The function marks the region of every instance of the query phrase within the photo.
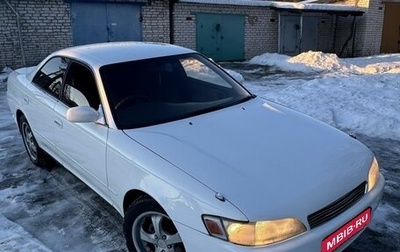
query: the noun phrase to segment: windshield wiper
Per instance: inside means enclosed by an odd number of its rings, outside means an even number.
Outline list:
[[[185,117],[189,117],[196,116],[198,115],[207,113],[225,108],[242,103],[247,101],[256,97],[255,95],[250,95],[243,98],[232,102],[224,103],[217,105],[194,111],[185,115]]]
[[[229,104],[229,106],[235,105],[238,104],[243,103],[252,99],[256,98],[257,96],[253,94],[250,95],[245,97],[233,102],[234,103]]]

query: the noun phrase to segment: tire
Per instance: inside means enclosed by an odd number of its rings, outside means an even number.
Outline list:
[[[162,208],[153,199],[146,197],[142,197],[131,204],[126,212],[124,220],[124,232],[128,248],[130,252],[186,252],[185,248],[178,232],[172,221]]]
[[[32,163],[40,167],[48,167],[50,163],[50,158],[47,153],[42,150],[39,146],[34,136],[30,126],[25,116],[23,115],[22,115],[19,120],[19,124],[20,132],[22,136],[25,148]]]

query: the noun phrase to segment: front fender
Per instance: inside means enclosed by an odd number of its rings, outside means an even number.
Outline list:
[[[107,161],[108,183],[112,202],[114,203],[117,210],[123,215],[123,204],[125,194],[129,191],[134,190],[142,191],[149,195],[161,205],[173,221],[190,227],[205,233],[207,232],[204,226],[201,216],[204,214],[222,216],[233,219],[247,221],[246,217],[234,206],[230,202],[217,200],[214,192],[208,187],[159,156],[130,138],[121,131],[110,129],[107,150]]]

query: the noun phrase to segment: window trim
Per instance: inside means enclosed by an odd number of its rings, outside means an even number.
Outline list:
[[[94,81],[96,90],[99,97],[99,101],[100,101],[99,105],[102,106],[104,106],[102,104],[98,86],[96,78],[94,73],[91,67],[90,68],[87,64],[83,63],[80,61],[72,59],[70,59],[69,65],[65,76],[63,84],[61,89],[60,96],[60,101],[68,107],[71,108],[71,107],[65,100],[64,91],[66,87],[68,79],[69,78],[71,78],[71,69],[74,64],[75,64],[86,69],[91,75]],[[80,91],[79,89],[76,90]]]

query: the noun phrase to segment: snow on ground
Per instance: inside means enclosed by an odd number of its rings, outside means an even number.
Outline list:
[[[241,74],[233,72],[238,80],[244,75],[244,85],[258,96],[286,105],[348,132],[352,132],[362,135],[364,142],[378,155],[386,181],[385,191],[381,205],[377,210],[370,226],[348,251],[400,251],[400,199],[399,194],[400,174],[400,126],[400,54],[384,55],[350,59],[340,59],[336,55],[317,52],[307,52],[294,57],[276,54],[266,54],[255,57],[248,62],[240,63],[231,69]],[[24,150],[21,139],[6,102],[6,80],[10,69],[4,69],[0,74],[0,251],[125,251],[120,218],[107,203],[103,202],[97,195],[64,169],[57,167],[49,171],[38,169],[31,164]]]
[[[51,250],[47,249],[42,243],[21,227],[12,222],[6,218],[0,214],[0,251],[24,251],[28,252],[32,251],[36,251],[39,249],[44,252],[51,252]]]
[[[272,54],[265,54],[257,56],[250,60],[250,64],[268,65],[282,71],[297,72],[300,78],[286,82],[286,78],[279,78],[275,80],[255,83],[251,82],[246,83],[248,88],[265,98],[288,106],[341,129],[376,137],[396,139],[400,138],[400,54],[352,59],[339,59],[336,55],[310,51],[294,57]],[[269,85],[275,82],[282,87],[271,91]]]

